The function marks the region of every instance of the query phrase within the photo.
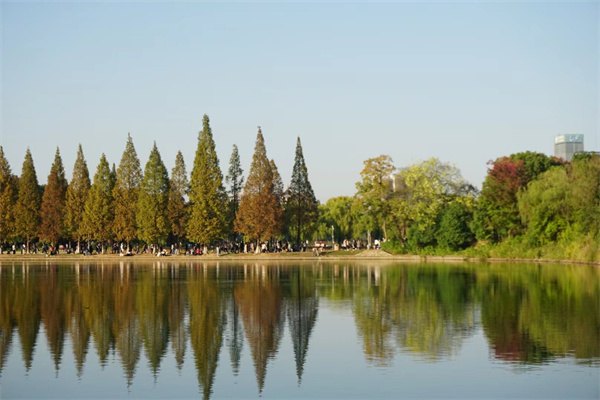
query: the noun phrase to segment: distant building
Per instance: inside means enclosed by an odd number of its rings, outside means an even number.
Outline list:
[[[561,135],[557,135],[555,138],[554,149],[554,155],[567,161],[571,161],[575,153],[582,152],[584,151],[584,135],[580,134],[565,134]]]

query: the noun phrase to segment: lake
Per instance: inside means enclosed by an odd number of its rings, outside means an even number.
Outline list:
[[[200,261],[144,262],[129,259],[124,262],[52,262],[3,261],[0,265],[0,398],[486,398],[600,398],[600,268],[589,266],[518,264],[410,264],[368,261],[352,262],[204,263]]]

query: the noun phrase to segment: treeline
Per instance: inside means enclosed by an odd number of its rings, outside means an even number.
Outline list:
[[[366,160],[355,196],[332,198],[320,207],[320,218],[317,231],[321,237],[331,237],[333,230],[336,241],[352,237],[387,238],[384,248],[397,253],[444,254],[461,251],[467,255],[480,256],[577,259],[591,261],[600,260],[600,155],[591,153],[577,154],[571,163],[536,152],[523,152],[500,158],[491,163],[480,193],[462,178],[459,170],[434,158],[398,170],[389,156],[384,155]]]
[[[309,181],[301,144],[298,137],[291,183],[286,191],[274,160],[268,159],[263,136],[259,127],[251,167],[245,183],[237,146],[233,146],[228,173],[223,179],[208,116],[204,114],[202,130],[199,135],[192,172],[189,180],[181,151],[176,154],[174,167],[169,176],[155,142],[143,171],[130,134],[118,167],[110,164],[103,153],[91,182],[81,145],[79,146],[71,181],[67,182],[60,153],[57,149],[46,186],[39,185],[31,152],[27,149],[20,178],[14,175],[0,146],[0,245],[23,244],[28,253],[32,243],[55,247],[61,244],[77,243],[75,249],[80,250],[83,241],[88,246],[91,242],[103,253],[108,246],[131,249],[132,244],[146,244],[154,250],[168,244],[209,246],[226,243],[238,246],[244,241],[256,245],[274,238],[293,240],[296,244],[310,237],[317,218],[318,204]]]

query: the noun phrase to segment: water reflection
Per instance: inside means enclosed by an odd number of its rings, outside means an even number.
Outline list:
[[[498,361],[529,365],[551,362],[557,358],[572,357],[582,363],[597,364],[600,354],[600,273],[597,268],[577,266],[495,265],[405,265],[369,266],[349,264],[260,265],[220,265],[196,263],[39,264],[3,263],[0,268],[0,378],[17,335],[25,369],[29,370],[34,362],[36,343],[43,332],[57,374],[65,359],[74,364],[79,378],[85,373],[86,358],[93,352],[103,366],[114,353],[120,362],[128,386],[134,381],[142,351],[156,380],[165,356],[174,357],[177,368],[181,370],[186,360],[186,352],[191,351],[200,391],[206,399],[210,397],[223,346],[229,354],[231,375],[238,376],[244,345],[249,349],[259,394],[266,387],[269,367],[278,354],[287,323],[297,380],[301,384],[312,333],[318,324],[320,299],[351,309],[366,361],[377,366],[387,366],[399,353],[409,353],[431,362],[450,358],[459,352],[465,340],[473,336],[476,328],[482,328],[492,355]],[[63,354],[68,337],[72,356]]]

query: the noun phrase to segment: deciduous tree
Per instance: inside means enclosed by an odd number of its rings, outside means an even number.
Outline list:
[[[155,142],[144,170],[144,176],[140,188],[137,206],[137,223],[140,239],[149,244],[156,244],[160,245],[164,244],[167,238],[169,230],[169,224],[167,211],[169,191],[169,182],[167,170],[162,161]]]
[[[42,199],[41,208],[40,240],[56,245],[59,240],[65,236],[65,229],[64,216],[67,186],[68,186],[62,161],[59,149],[57,148],[54,161],[52,165]]]
[[[258,130],[255,148],[249,174],[240,201],[240,207],[237,214],[235,224],[235,229],[245,235],[248,240],[264,241],[269,239],[277,233],[277,228],[280,223],[282,215],[282,211],[274,190],[273,171],[269,160],[267,156],[264,140],[260,127]]]
[[[171,233],[174,239],[179,242],[183,241],[186,236],[186,228],[188,220],[188,210],[186,200],[189,190],[189,184],[184,159],[181,151],[178,151],[175,161],[175,164],[172,170],[169,188],[169,198],[167,207]]]
[[[204,114],[203,121],[203,128],[199,136],[190,185],[190,218],[187,231],[189,240],[198,243],[209,244],[225,236],[227,229],[227,196],[223,186],[223,179],[219,164],[208,116]]]
[[[0,146],[0,243],[6,242],[12,239],[14,235],[15,224],[14,217],[14,208],[17,200],[18,188],[17,178],[13,175],[8,161],[5,156],[2,146]]]
[[[292,175],[291,182],[285,194],[285,211],[286,219],[290,233],[295,238],[295,242],[299,243],[304,239],[308,238],[318,217],[318,204],[308,177],[308,173],[303,154],[300,138],[298,136],[296,146],[295,157]]]
[[[116,171],[116,180],[113,191],[114,205],[114,215],[113,232],[116,240],[125,242],[129,245],[132,240],[136,238],[137,234],[135,205],[137,204],[139,190],[142,178],[142,173],[139,160],[130,134],[128,134],[127,143],[118,168]]]
[[[86,200],[91,186],[90,181],[88,168],[86,163],[81,145],[79,145],[76,159],[73,170],[73,175],[66,194],[65,213],[65,227],[69,237],[77,242],[77,248],[80,249],[80,241],[83,235],[81,229],[81,225],[83,218]]]
[[[92,240],[100,242],[102,247],[102,252],[104,252],[104,243],[112,238],[112,223],[114,218],[113,205],[113,195],[114,179],[107,160],[104,154],[102,154],[86,201],[81,229],[84,236],[87,240]]]
[[[29,254],[30,241],[37,237],[39,228],[40,218],[39,213],[41,198],[40,190],[31,153],[28,147],[23,164],[21,176],[19,180],[19,191],[15,214],[15,226],[17,235],[26,242],[26,249]]]

